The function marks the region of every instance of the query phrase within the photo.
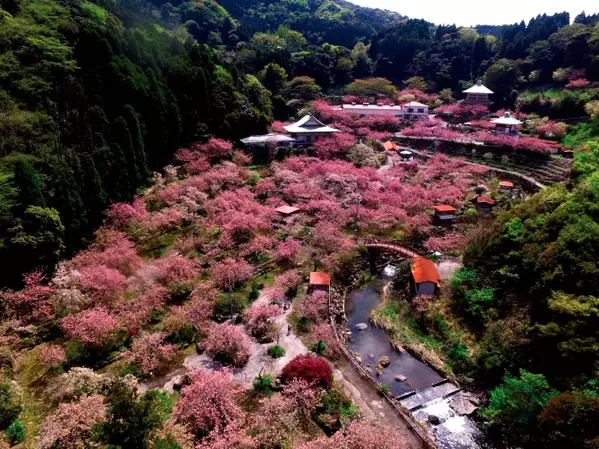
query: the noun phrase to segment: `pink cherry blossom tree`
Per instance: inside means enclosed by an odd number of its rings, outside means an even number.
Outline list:
[[[69,338],[75,338],[91,346],[100,347],[113,341],[119,328],[119,323],[116,317],[106,309],[102,307],[99,307],[68,316],[62,319],[60,323],[61,328]]]
[[[275,253],[277,261],[282,262],[292,262],[296,258],[299,253],[301,246],[301,242],[290,236],[283,241],[278,244],[276,248]]]
[[[62,403],[55,412],[49,415],[44,421],[41,427],[38,442],[40,449],[79,449],[87,446],[91,439],[93,426],[105,420],[106,409],[103,396],[97,395],[83,397],[79,402],[71,403]]]
[[[28,322],[33,322],[42,319],[48,318],[54,313],[51,298],[56,289],[45,282],[45,277],[41,272],[37,271],[25,275],[24,278],[25,285],[23,289],[16,291],[9,290],[0,292],[0,297],[4,302],[7,314],[12,317]]]
[[[190,375],[190,385],[183,387],[180,398],[173,411],[173,417],[177,422],[187,425],[192,432],[199,435],[209,435],[213,438],[218,434],[226,434],[228,428],[235,425],[244,418],[244,414],[234,398],[243,391],[240,385],[233,381],[232,377],[228,370],[214,371],[197,370]]]
[[[41,364],[45,367],[49,369],[54,369],[59,367],[63,365],[66,361],[66,355],[64,350],[61,346],[55,345],[45,345],[40,348],[37,354],[38,359]]]
[[[231,258],[227,258],[221,262],[214,265],[211,270],[211,277],[216,286],[226,291],[232,291],[237,286],[244,283],[251,277],[252,269],[250,265],[246,262],[241,260],[236,260]]]
[[[282,308],[278,305],[263,304],[250,307],[244,311],[243,320],[250,334],[259,341],[263,342],[272,341],[277,330],[272,320],[277,316],[283,313]]]
[[[133,364],[137,366],[142,375],[146,376],[151,374],[164,368],[173,360],[177,349],[175,345],[164,343],[167,333],[144,333],[134,340],[131,351],[131,359]]]
[[[228,323],[223,323],[212,328],[203,344],[204,350],[216,360],[228,365],[238,367],[242,367],[249,361],[251,341],[242,328]]]
[[[354,421],[330,437],[321,437],[308,443],[298,446],[298,449],[358,449],[369,449],[373,448],[382,449],[393,449],[409,447],[408,441],[400,434],[396,430],[386,426],[381,426],[361,421]]]

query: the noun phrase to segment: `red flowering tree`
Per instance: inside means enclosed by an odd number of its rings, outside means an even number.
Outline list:
[[[290,382],[294,379],[306,381],[309,384],[322,386],[327,388],[330,387],[332,380],[332,369],[329,363],[324,359],[308,354],[297,356],[288,363],[282,370],[282,378],[285,383]]]
[[[228,323],[223,323],[212,328],[203,344],[205,351],[216,360],[225,364],[237,367],[242,367],[249,361],[251,341],[242,328]]]
[[[126,285],[126,279],[124,275],[116,269],[107,267],[106,265],[89,265],[82,268],[74,273],[74,279],[76,284],[80,287],[82,291],[88,294],[97,301],[103,303],[110,303],[116,299],[125,289]]]
[[[277,261],[282,262],[290,262],[294,260],[297,256],[300,250],[301,246],[301,242],[290,236],[276,246],[275,253]]]
[[[131,353],[131,359],[134,365],[136,365],[142,375],[146,376],[167,366],[173,360],[177,347],[174,345],[164,343],[167,333],[145,333],[135,339],[132,346]]]
[[[281,306],[265,304],[249,307],[244,313],[243,320],[250,334],[259,341],[263,342],[272,341],[277,330],[273,322],[274,318],[283,312]]]
[[[61,328],[69,338],[75,338],[91,346],[100,347],[114,340],[119,329],[119,322],[116,317],[103,307],[99,307],[85,311],[63,318],[60,323]]]
[[[223,261],[214,265],[211,270],[211,276],[216,286],[226,291],[232,291],[237,286],[246,282],[251,277],[252,271],[252,267],[246,262],[241,260],[237,260],[230,258],[228,258]]]
[[[119,230],[127,230],[130,226],[147,220],[148,215],[143,198],[136,197],[131,204],[127,203],[112,203],[107,213],[106,223],[107,225]]]
[[[173,411],[173,418],[178,422],[186,425],[195,435],[206,436],[210,434],[212,438],[218,434],[226,434],[229,428],[236,427],[237,423],[245,416],[234,397],[243,391],[240,385],[236,384],[227,370],[219,371],[210,371],[198,370],[190,375],[190,385],[183,387],[180,398]]]

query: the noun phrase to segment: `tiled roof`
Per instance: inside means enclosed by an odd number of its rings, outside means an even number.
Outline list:
[[[418,284],[426,282],[432,282],[436,284],[440,283],[440,277],[436,265],[430,260],[426,258],[422,257],[417,257],[412,259],[412,264],[411,268],[412,274],[416,283]]]
[[[444,205],[438,205],[434,206],[434,209],[439,212],[455,212],[456,210],[455,208],[449,205],[448,205],[442,204]]]
[[[311,272],[310,275],[310,279],[309,284],[312,285],[326,285],[326,286],[330,285],[330,274],[325,272]]]
[[[275,209],[275,211],[280,213],[284,215],[289,215],[294,213],[300,210],[299,208],[291,206],[285,205],[286,206],[282,206]]]

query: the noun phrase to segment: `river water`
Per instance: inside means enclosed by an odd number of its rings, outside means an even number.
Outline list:
[[[389,386],[393,396],[397,397],[415,390],[419,392],[414,395],[407,395],[407,399],[400,401],[406,408],[413,409],[410,405],[421,404],[412,411],[415,418],[429,428],[435,436],[438,446],[442,449],[477,449],[481,447],[480,432],[475,423],[467,416],[461,416],[451,407],[451,401],[456,399],[461,394],[456,386],[448,382],[443,383],[444,378],[433,369],[421,361],[407,353],[400,353],[391,346],[388,332],[372,326],[369,321],[370,313],[382,302],[381,293],[370,286],[352,292],[346,299],[347,328],[352,333],[347,345],[350,350],[361,357],[362,363],[370,372],[373,378]],[[381,356],[388,356],[391,364],[377,377],[375,365]],[[440,424],[432,425],[429,421],[430,414],[440,419]],[[359,331],[355,326],[361,323],[367,323],[367,329]],[[399,382],[394,379],[399,375],[404,376],[408,379],[404,382]]]

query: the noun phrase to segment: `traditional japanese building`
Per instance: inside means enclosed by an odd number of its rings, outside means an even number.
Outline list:
[[[489,213],[493,210],[492,209],[495,204],[494,200],[486,196],[480,196],[476,198],[476,207],[479,212],[484,213]]]
[[[434,262],[424,257],[416,257],[412,259],[411,271],[414,282],[415,290],[417,295],[434,295],[436,292],[440,282],[440,275]]]
[[[443,205],[438,205],[434,206],[435,214],[435,218],[438,223],[443,224],[451,224],[453,221],[455,215],[456,209],[449,205],[441,204]]]
[[[375,104],[364,103],[362,104],[353,103],[351,104],[345,104],[342,106],[342,110],[349,113],[362,116],[382,115],[387,116],[402,117],[403,115],[402,107],[398,105],[381,103]]]
[[[285,216],[289,216],[294,214],[299,211],[300,211],[300,209],[296,207],[286,205],[278,207],[274,210],[281,215]]]
[[[428,117],[429,112],[429,108],[427,105],[414,101],[402,105],[403,114],[403,118],[408,119],[416,119],[424,117]]]
[[[309,113],[297,122],[284,127],[284,128],[291,136],[295,141],[295,146],[307,146],[315,142],[317,138],[330,136],[341,131],[324,124]]]
[[[514,184],[510,181],[500,181],[499,186],[499,191],[503,193],[509,193],[513,190],[514,186]]]
[[[397,151],[399,150],[399,146],[395,143],[391,141],[388,141],[383,143],[383,147],[385,151]]]
[[[330,273],[322,272],[311,272],[309,282],[309,291],[318,290],[323,290],[328,291],[330,284]]]
[[[478,81],[475,85],[463,91],[464,94],[466,94],[466,98],[461,102],[468,104],[478,104],[487,105],[491,103],[489,99],[489,95],[495,93],[483,85],[481,81]]]
[[[511,116],[510,112],[505,112],[504,116],[490,121],[497,127],[495,128],[494,132],[504,134],[519,135],[518,128],[523,122]]]
[[[269,134],[251,136],[240,140],[242,143],[248,146],[292,146],[295,139],[286,135],[282,134],[271,133]]]

